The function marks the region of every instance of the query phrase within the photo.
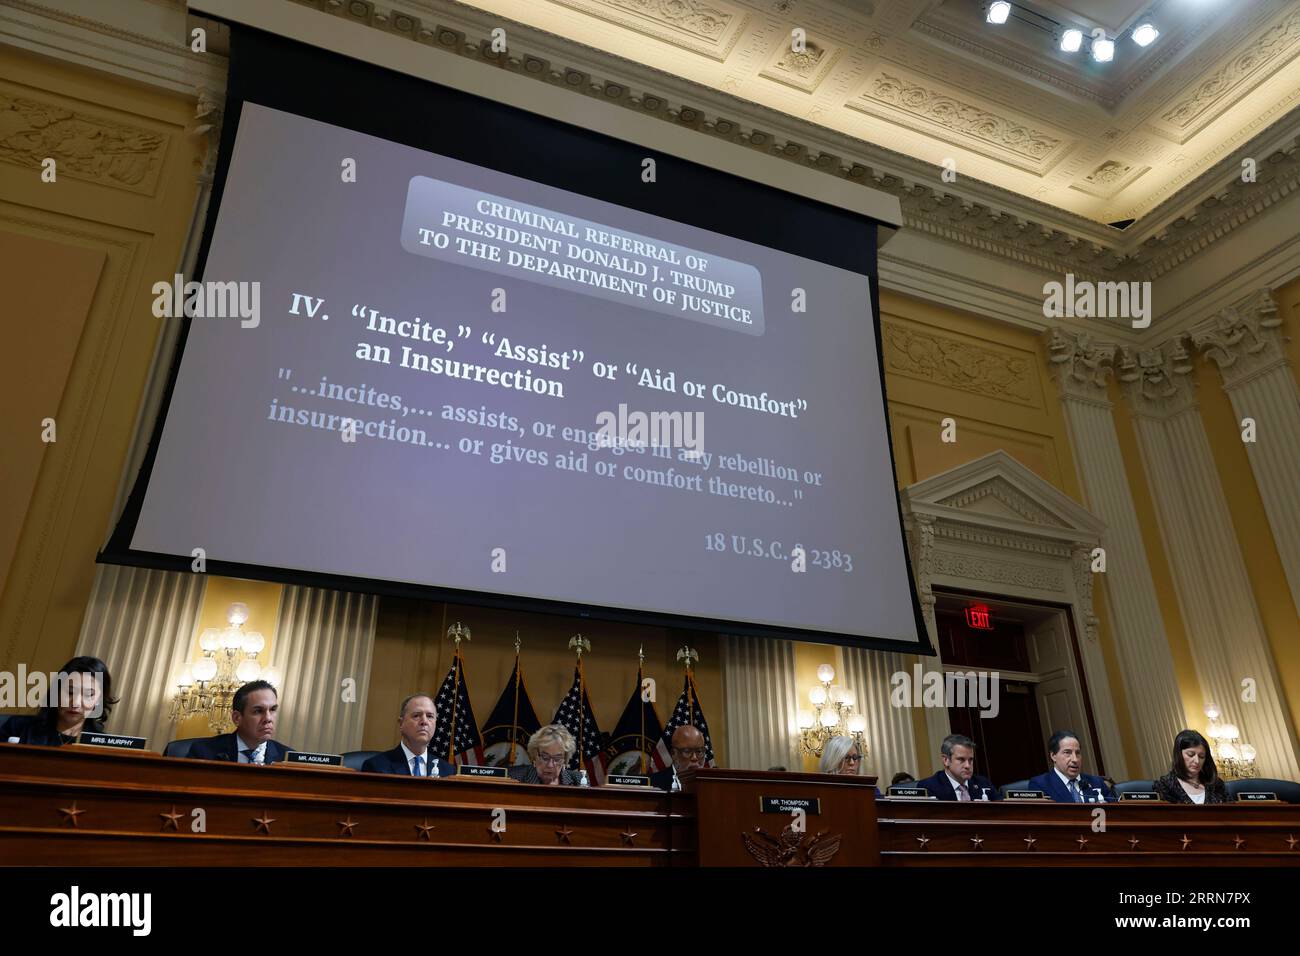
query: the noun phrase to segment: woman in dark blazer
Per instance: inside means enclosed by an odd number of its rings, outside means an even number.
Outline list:
[[[562,786],[581,786],[579,774],[567,766],[576,752],[576,742],[571,733],[563,725],[551,724],[540,728],[530,736],[527,747],[530,763],[509,768],[507,772],[510,778],[523,783]]]
[[[1217,804],[1230,802],[1230,798],[1224,782],[1219,776],[1207,741],[1200,733],[1190,729],[1179,732],[1174,742],[1171,772],[1153,781],[1154,789],[1166,802],[1184,804]]]
[[[10,718],[4,725],[3,738],[6,742],[15,737],[18,743],[53,746],[75,743],[82,732],[102,732],[112,707],[118,700],[111,695],[111,676],[104,662],[96,657],[82,656],[68,661],[58,671],[61,687],[51,688],[46,705],[35,714]]]

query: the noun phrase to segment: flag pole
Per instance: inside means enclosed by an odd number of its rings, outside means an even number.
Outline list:
[[[517,744],[518,716],[519,704],[519,686],[521,677],[519,671],[520,640],[518,630],[516,632],[514,644],[516,655],[514,669],[514,703],[511,733],[511,742],[508,759],[508,765],[514,766]]]
[[[470,639],[470,630],[457,621],[453,627],[447,630],[448,636],[452,638],[455,644],[453,666],[455,676],[454,681],[454,687],[449,745],[448,761],[454,763],[455,737],[455,731],[460,680],[461,674],[461,660],[460,641]]]
[[[586,700],[585,687],[585,676],[582,664],[582,656],[584,649],[590,652],[591,642],[579,633],[572,636],[568,644],[569,648],[576,650],[580,697],[578,703],[579,713],[578,718],[579,726],[578,755],[580,768],[585,764],[585,751],[583,746],[585,730],[585,704]]]
[[[692,670],[692,660],[698,661],[699,657],[698,652],[686,644],[677,652],[676,659],[684,662],[685,674],[689,690],[688,697],[688,708],[689,724],[694,726],[694,706],[695,700]]]
[[[646,746],[644,698],[640,710],[640,749],[641,755],[640,766],[642,776],[646,775]],[[638,673],[637,694],[643,694],[644,680],[643,675],[644,649],[643,644],[639,647],[638,656]]]

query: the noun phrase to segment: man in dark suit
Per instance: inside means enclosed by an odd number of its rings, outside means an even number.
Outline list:
[[[1100,802],[1115,802],[1117,797],[1101,778],[1082,773],[1082,749],[1078,735],[1070,731],[1058,731],[1052,735],[1048,743],[1048,753],[1053,766],[1046,772],[1029,780],[1028,789],[1039,790],[1047,794],[1054,802],[1067,803]]]
[[[441,777],[454,775],[457,771],[454,765],[429,752],[429,745],[436,731],[437,719],[436,707],[431,696],[422,692],[408,696],[403,702],[399,711],[398,726],[401,739],[397,747],[369,758],[362,766],[363,772],[424,777]]]
[[[697,769],[705,766],[706,754],[705,741],[702,732],[693,725],[683,724],[676,728],[671,739],[671,749],[672,765],[651,775],[651,785],[659,789],[670,791],[676,791],[681,789],[677,776],[688,769]]]
[[[975,743],[971,738],[957,734],[950,734],[941,743],[941,758],[944,768],[932,776],[916,782],[940,800],[954,801],[1001,800],[1000,794],[988,779],[974,774],[975,756]]]
[[[226,761],[236,763],[268,764],[281,761],[290,748],[273,739],[278,711],[278,696],[274,687],[265,680],[256,680],[244,684],[233,694],[230,717],[235,725],[234,732],[194,741],[188,754],[191,758]]]

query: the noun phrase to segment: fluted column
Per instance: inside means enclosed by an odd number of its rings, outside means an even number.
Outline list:
[[[841,652],[843,674],[840,683],[854,691],[858,700],[856,710],[866,718],[865,738],[867,747],[865,772],[877,776],[883,793],[892,776],[901,769],[920,777],[916,763],[915,738],[911,708],[894,708],[890,703],[892,675],[899,672],[911,673],[911,668],[900,653],[858,648],[844,647]]]
[[[363,732],[378,605],[377,596],[289,585],[284,586],[276,627],[274,657],[284,674],[280,695],[283,701],[276,737],[303,750],[336,753],[359,749]],[[392,702],[395,716],[399,701]]]
[[[1283,349],[1282,320],[1270,291],[1264,289],[1221,313],[1192,331],[1192,344],[1215,363],[1239,423],[1247,417],[1256,423],[1256,441],[1244,444],[1296,608],[1300,612],[1300,393]]]
[[[1243,738],[1257,749],[1257,764],[1262,775],[1295,780],[1300,774],[1293,728],[1283,703],[1275,667],[1205,431],[1187,374],[1193,366],[1184,341],[1180,337],[1154,349],[1133,353],[1122,349],[1116,367],[1134,417],[1135,428],[1202,691],[1222,708],[1226,719],[1240,726]],[[1253,702],[1242,701],[1243,683],[1252,680],[1256,696]]]
[[[796,771],[802,766],[797,743],[798,738],[794,646],[790,641],[724,635],[721,640],[728,758],[732,768],[764,770],[777,764]]]
[[[1080,482],[1087,507],[1107,525],[1100,539],[1106,554],[1106,572],[1093,578],[1106,589],[1111,627],[1138,746],[1142,775],[1155,775],[1167,768],[1170,743],[1185,720],[1169,643],[1116,432],[1106,381],[1112,373],[1116,346],[1092,342],[1087,335],[1052,330],[1049,343],[1053,372],[1058,384]]]

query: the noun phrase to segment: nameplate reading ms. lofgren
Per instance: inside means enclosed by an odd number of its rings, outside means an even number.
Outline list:
[[[760,796],[761,813],[775,813],[788,814],[797,809],[802,809],[808,814],[820,815],[820,799],[814,798],[772,797]]]
[[[285,763],[318,766],[342,766],[342,755],[335,754],[288,751],[285,757]]]
[[[112,734],[89,732],[83,732],[78,738],[78,744],[126,749],[142,750],[146,749],[147,738]]]
[[[627,786],[650,787],[650,777],[641,775],[614,774],[607,777],[607,783],[616,785]]]

